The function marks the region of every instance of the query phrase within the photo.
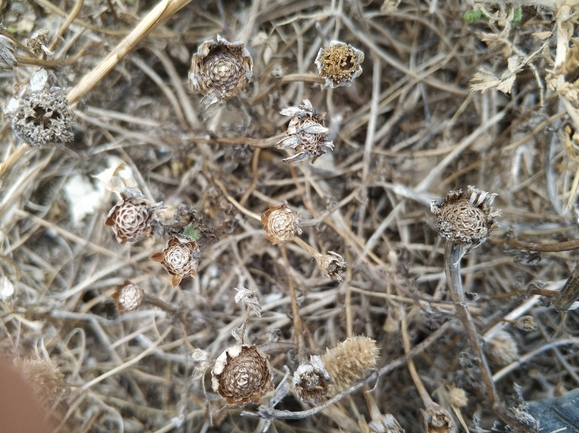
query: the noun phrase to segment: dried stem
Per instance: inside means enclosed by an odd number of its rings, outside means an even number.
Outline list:
[[[286,248],[282,245],[281,248],[281,252],[285,265],[287,273],[288,283],[291,302],[292,311],[295,334],[296,334],[296,339],[298,350],[299,363],[303,364],[307,363],[306,353],[304,340],[302,332],[301,319],[298,306],[296,293],[293,280],[289,272],[290,266],[287,256]]]
[[[292,240],[310,254],[311,256],[317,260],[321,255],[320,253],[316,251],[313,247],[306,242],[300,238],[296,236],[294,236]]]
[[[424,406],[428,408],[433,405],[433,401],[429,394],[426,390],[416,370],[414,363],[412,359],[408,359],[407,364],[409,372],[416,387],[423,402]],[[410,351],[410,343],[408,334],[407,325],[406,314],[402,311],[401,325],[401,329],[403,341],[403,345],[405,354],[408,354]]]

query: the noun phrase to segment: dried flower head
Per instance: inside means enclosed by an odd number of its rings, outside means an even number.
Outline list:
[[[436,403],[432,402],[425,410],[421,410],[424,420],[425,429],[427,433],[454,433],[456,430],[456,426],[452,417],[448,411]]]
[[[212,388],[231,406],[240,406],[250,403],[259,403],[260,399],[268,392],[274,389],[272,378],[272,368],[267,355],[262,352],[256,345],[234,345],[227,349],[218,357],[212,370]]]
[[[242,301],[246,304],[247,307],[254,311],[257,316],[261,318],[261,310],[262,308],[260,304],[259,299],[256,292],[246,288],[243,287],[239,288],[234,288],[237,292],[235,296],[235,302],[238,303]]]
[[[18,358],[14,359],[15,366],[21,373],[25,380],[33,389],[34,393],[42,405],[49,408],[68,391],[68,387],[65,381],[64,376],[57,367],[53,365],[51,361],[36,357],[22,359]]]
[[[364,53],[348,44],[338,41],[331,41],[328,47],[321,47],[315,61],[320,76],[325,79],[325,83],[323,87],[328,87],[333,88],[345,86],[350,86],[353,80],[359,76],[362,72],[361,64],[364,60]]]
[[[128,280],[125,280],[123,284],[116,286],[112,297],[119,312],[128,311],[132,311],[140,307],[144,300],[144,291],[140,287]]]
[[[303,401],[312,404],[317,404],[321,401],[322,397],[326,395],[329,387],[332,383],[332,379],[326,370],[320,356],[310,356],[310,364],[303,364],[299,365],[293,377],[293,384],[299,398]]]
[[[448,387],[448,400],[451,405],[457,408],[465,407],[468,403],[468,398],[466,393],[464,389],[456,387],[452,385]]]
[[[313,107],[310,100],[306,99],[297,107],[289,107],[280,111],[280,114],[291,117],[286,133],[287,137],[281,140],[276,147],[280,149],[295,149],[298,153],[288,158],[283,159],[283,162],[289,163],[305,161],[311,158],[312,163],[329,150],[333,150],[334,146],[333,142],[326,139],[329,131],[325,126],[324,115],[319,114]]]
[[[374,419],[368,424],[369,430],[370,433],[405,433],[405,431],[400,425],[393,415],[389,414],[381,415],[380,418]]]
[[[491,359],[500,366],[507,365],[519,359],[518,347],[511,334],[503,330],[499,330],[488,342],[486,348]]]
[[[194,240],[182,235],[176,235],[171,238],[163,251],[155,254],[151,256],[151,260],[161,263],[167,272],[173,276],[172,281],[172,286],[175,287],[180,284],[181,280],[186,277],[194,277],[198,268],[201,255],[199,246]]]
[[[533,316],[527,315],[523,316],[522,316],[515,321],[515,324],[518,329],[528,332],[532,331],[537,330],[538,326]]]
[[[296,234],[301,234],[302,230],[299,226],[298,214],[284,204],[278,206],[272,205],[261,215],[261,221],[264,226],[263,228],[266,232],[266,236],[274,245],[282,242],[291,240]]]
[[[191,67],[189,73],[189,86],[192,91],[199,92],[206,95],[203,102],[207,105],[232,98],[242,91],[252,77],[253,61],[243,42],[231,43],[217,35],[217,41],[210,40],[203,43],[199,46],[197,53],[193,55]]]
[[[439,197],[431,202],[431,210],[438,218],[437,225],[440,236],[458,245],[467,246],[466,252],[470,251],[484,242],[491,232],[499,227],[494,218],[500,215],[500,211],[492,211],[491,205],[496,195],[469,186],[465,194],[462,190],[452,191],[443,199]]]
[[[17,59],[14,55],[15,51],[14,42],[6,36],[0,35],[0,71],[4,72],[6,71],[10,71],[18,65]]]
[[[331,387],[330,394],[336,394],[352,385],[357,381],[363,378],[368,370],[376,367],[379,351],[375,340],[364,336],[351,337],[340,343],[332,349],[328,349],[325,355],[321,357],[323,364],[334,383]]]
[[[332,251],[328,251],[326,254],[317,256],[316,259],[318,267],[322,272],[324,276],[334,281],[342,282],[346,280],[344,275],[346,268],[346,263],[342,256]]]
[[[131,188],[127,188],[120,193],[122,200],[117,203],[109,212],[105,221],[105,225],[111,226],[117,240],[122,246],[127,242],[136,242],[141,240],[150,235],[153,230],[149,224],[153,211],[161,207],[162,203],[154,205],[149,201],[145,197],[140,191]]]

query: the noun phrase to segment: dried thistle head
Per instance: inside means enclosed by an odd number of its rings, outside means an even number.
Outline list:
[[[117,203],[109,212],[105,221],[105,226],[111,226],[117,240],[122,246],[127,242],[136,242],[141,240],[148,236],[152,233],[152,229],[149,223],[153,212],[163,204],[154,205],[149,201],[145,197],[140,191],[131,188],[127,188],[120,193],[122,200]]]
[[[263,228],[266,232],[266,236],[274,245],[282,242],[291,240],[296,234],[301,234],[302,230],[299,226],[298,214],[292,210],[285,204],[278,205],[280,206],[270,205],[269,208],[261,215],[261,221],[264,226]]]
[[[469,186],[466,193],[461,190],[449,192],[445,199],[437,198],[431,202],[431,212],[438,216],[437,225],[440,236],[458,245],[467,246],[467,253],[484,242],[491,232],[499,227],[494,218],[500,215],[500,211],[492,211],[491,205],[496,195]]]
[[[180,284],[181,280],[186,277],[195,277],[198,268],[201,255],[199,246],[194,240],[182,235],[174,235],[168,242],[164,250],[151,256],[151,260],[158,262],[164,267],[167,272],[173,276],[172,281],[172,286],[175,287]]]
[[[298,153],[288,158],[283,159],[283,162],[289,163],[305,161],[311,158],[312,163],[329,150],[333,150],[334,146],[332,141],[327,140],[327,136],[329,131],[325,126],[324,115],[319,114],[313,107],[310,100],[306,99],[297,107],[288,107],[280,111],[280,114],[291,117],[286,133],[287,137],[282,139],[276,146],[279,149],[295,149]]]
[[[13,70],[18,64],[17,60],[14,54],[15,52],[14,42],[6,36],[0,35],[0,71],[4,72]]]
[[[207,105],[232,98],[242,91],[252,77],[253,60],[243,42],[231,43],[217,35],[217,41],[212,40],[202,43],[199,47],[197,53],[193,55],[191,67],[189,73],[189,86],[192,91],[199,92],[205,95],[204,102]]]
[[[321,357],[323,364],[334,383],[331,387],[330,392],[333,395],[342,391],[364,377],[367,371],[376,367],[379,351],[375,340],[364,336],[351,337],[340,343],[336,347],[327,350],[326,354]]]
[[[18,358],[14,359],[14,365],[20,372],[28,384],[30,384],[35,394],[42,405],[49,408],[68,391],[68,386],[64,378],[58,367],[54,366],[51,361],[38,357],[32,357],[30,358]]]
[[[258,403],[265,394],[275,388],[272,379],[272,368],[267,355],[256,346],[243,344],[229,347],[218,357],[212,370],[212,388],[231,406],[240,406],[250,403]]]
[[[346,263],[342,256],[332,251],[328,251],[326,254],[320,255],[316,257],[318,267],[322,272],[324,276],[334,281],[342,282],[346,280],[344,275],[346,268]]]
[[[338,41],[331,41],[328,47],[321,47],[315,61],[320,76],[325,79],[325,83],[323,87],[328,87],[333,88],[345,86],[350,86],[353,80],[359,76],[362,72],[361,64],[364,60],[364,53],[348,44]]]
[[[421,409],[424,419],[425,429],[427,433],[454,433],[456,430],[456,426],[452,417],[448,411],[436,403],[432,402],[425,410]]]
[[[518,347],[511,334],[503,330],[499,330],[488,342],[486,348],[490,357],[497,365],[502,366],[507,365],[519,359]]]
[[[144,300],[144,291],[140,287],[128,280],[125,280],[123,284],[116,286],[112,297],[119,312],[132,311],[140,307]]]
[[[310,356],[310,364],[303,364],[299,365],[293,376],[293,384],[298,396],[303,402],[307,402],[311,404],[318,404],[327,393],[330,385],[332,384],[332,379],[326,370],[320,356]]]

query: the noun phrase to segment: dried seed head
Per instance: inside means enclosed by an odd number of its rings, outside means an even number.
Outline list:
[[[537,330],[538,326],[533,316],[527,315],[521,317],[517,319],[515,323],[517,328],[527,332]]]
[[[31,385],[35,394],[43,406],[50,408],[59,398],[68,391],[68,387],[61,372],[58,367],[54,366],[50,360],[46,360],[42,358],[34,357],[35,358],[15,359],[14,362],[15,366],[21,373],[27,383]]]
[[[299,398],[303,401],[312,404],[318,404],[327,393],[332,380],[325,368],[320,356],[310,356],[310,364],[303,364],[299,365],[293,377],[293,384]]]
[[[0,71],[4,72],[6,71],[10,71],[18,65],[18,63],[14,55],[15,49],[14,44],[12,40],[0,34]]]
[[[153,205],[150,201],[146,200],[144,195],[140,191],[131,188],[127,188],[120,194],[122,199],[110,210],[105,221],[105,225],[111,226],[117,240],[122,246],[127,242],[136,242],[141,240],[150,235],[152,231],[149,222],[153,211],[162,204]]]
[[[501,366],[507,365],[519,359],[518,349],[516,343],[513,338],[508,332],[501,330],[494,335],[488,342],[487,347],[490,358],[497,364]]]
[[[462,190],[450,191],[445,199],[439,198],[432,201],[431,210],[438,218],[437,225],[440,236],[458,245],[467,246],[467,252],[477,247],[484,242],[491,232],[499,227],[494,218],[500,215],[500,211],[492,211],[491,205],[496,195],[469,186],[465,194]]]
[[[405,431],[400,425],[393,415],[389,414],[382,415],[377,419],[373,419],[368,425],[370,433],[405,433]]]
[[[115,291],[112,296],[113,299],[119,312],[128,311],[132,311],[140,307],[144,300],[144,291],[140,287],[128,280],[125,280],[123,284],[116,286]]]
[[[346,263],[342,257],[342,256],[332,251],[328,251],[327,254],[321,255],[316,258],[317,263],[318,267],[322,272],[324,276],[332,280],[340,282],[346,281],[344,275],[346,268]]]
[[[172,286],[175,287],[180,284],[182,279],[189,276],[194,277],[198,268],[201,255],[199,246],[194,240],[182,235],[178,235],[171,237],[163,251],[155,254],[151,256],[151,260],[158,262],[173,276],[172,281]]]
[[[297,234],[301,234],[302,230],[299,226],[298,214],[284,204],[278,206],[272,205],[262,214],[261,221],[264,226],[263,228],[266,232],[266,236],[274,245],[284,241],[289,241]]]
[[[288,158],[283,159],[283,162],[289,163],[305,161],[311,158],[311,162],[313,163],[328,150],[333,150],[334,146],[332,141],[327,140],[329,130],[325,126],[324,115],[319,114],[312,106],[310,101],[306,99],[297,107],[289,107],[280,111],[280,114],[291,117],[286,133],[287,137],[282,139],[276,146],[279,149],[295,149],[298,153]]]
[[[261,317],[261,311],[262,307],[261,307],[257,293],[247,288],[242,287],[240,288],[234,288],[237,292],[235,296],[235,302],[238,303],[242,301],[246,304],[247,307],[253,310],[258,317]]]
[[[274,389],[272,378],[272,368],[267,355],[254,345],[236,345],[227,349],[218,357],[212,370],[212,384],[213,390],[226,400],[227,404],[231,406],[240,406],[250,403],[259,403],[260,399],[268,392]]]
[[[328,87],[332,88],[344,86],[350,86],[353,80],[359,76],[362,72],[361,64],[364,60],[364,53],[348,44],[338,41],[331,41],[329,46],[320,48],[315,63],[318,69],[320,76],[325,79],[325,83],[323,87]]]
[[[448,411],[439,405],[433,402],[424,410],[421,409],[424,419],[425,429],[427,433],[453,433],[457,430],[453,419]]]
[[[468,398],[466,393],[464,389],[456,387],[453,385],[448,387],[448,400],[451,405],[458,408],[465,407],[468,403]]]
[[[329,390],[332,395],[339,393],[364,377],[367,371],[376,367],[379,351],[375,340],[364,336],[351,337],[340,343],[332,349],[328,349],[325,355],[321,357],[323,364],[334,383]]]
[[[252,77],[253,61],[243,42],[231,43],[217,35],[217,41],[209,40],[199,46],[197,53],[193,55],[191,67],[189,73],[189,86],[192,91],[199,92],[206,95],[203,102],[207,105],[232,98],[242,91]]]

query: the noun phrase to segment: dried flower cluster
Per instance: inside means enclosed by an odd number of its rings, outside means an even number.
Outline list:
[[[350,86],[353,80],[359,76],[362,72],[361,64],[364,60],[364,53],[348,44],[338,41],[331,41],[328,47],[321,47],[315,61],[320,76],[325,79],[324,87],[334,88],[344,86]]]
[[[175,287],[180,284],[181,280],[186,277],[195,277],[198,268],[201,255],[199,246],[195,241],[183,235],[175,235],[170,239],[165,247],[162,251],[151,256],[151,260],[161,263],[167,272],[173,276],[172,281],[172,286]]]
[[[376,367],[379,354],[379,349],[376,344],[376,340],[363,336],[355,336],[347,339],[328,351],[321,358],[326,370],[334,383],[331,387],[331,394],[339,393],[364,377],[367,371]]]
[[[128,280],[125,280],[123,284],[116,286],[115,291],[112,296],[113,299],[119,312],[128,311],[132,311],[140,307],[144,300],[144,291],[140,287]]]
[[[267,355],[262,352],[257,346],[241,344],[228,348],[218,357],[212,370],[212,388],[231,406],[240,406],[250,403],[258,403],[265,394],[275,388],[272,379],[272,368]]]
[[[303,364],[299,365],[293,376],[293,385],[299,398],[303,401],[312,404],[318,404],[327,393],[330,385],[332,384],[332,379],[326,370],[320,356],[310,356],[310,364]]]
[[[297,214],[285,204],[278,205],[280,206],[270,205],[269,208],[261,215],[261,221],[264,226],[263,228],[266,232],[266,236],[274,245],[282,242],[291,240],[296,234],[301,234],[301,230]]]
[[[189,73],[189,86],[192,91],[200,92],[205,95],[204,102],[207,105],[232,98],[242,91],[252,77],[253,59],[242,42],[231,43],[218,35],[217,41],[209,40],[199,46],[197,53],[193,55],[191,67]]]
[[[329,150],[333,150],[334,146],[332,141],[327,140],[327,136],[329,131],[325,126],[324,115],[319,114],[313,107],[310,100],[306,99],[297,107],[288,107],[280,111],[280,114],[291,117],[286,133],[287,137],[282,139],[278,144],[276,148],[283,149],[293,149],[299,153],[282,160],[286,163],[291,163],[305,161],[309,159],[313,163],[321,156]]]
[[[438,216],[437,225],[440,236],[458,245],[467,246],[467,252],[477,247],[484,242],[491,232],[499,227],[494,218],[500,215],[500,211],[492,211],[491,205],[496,195],[469,186],[465,194],[462,190],[450,191],[445,199],[437,198],[431,202],[431,212]]]

